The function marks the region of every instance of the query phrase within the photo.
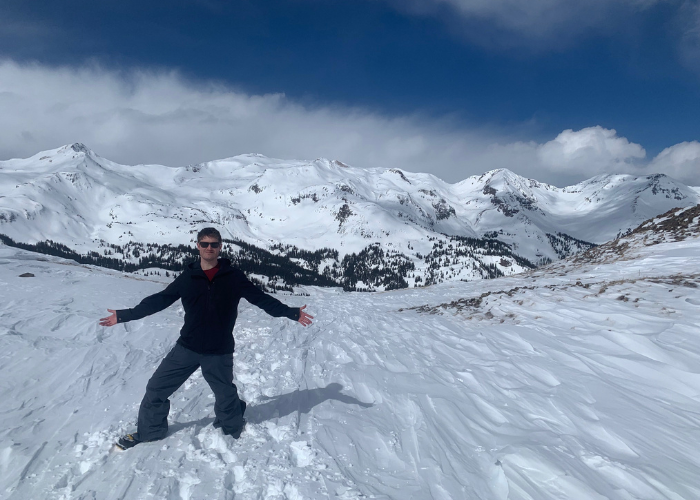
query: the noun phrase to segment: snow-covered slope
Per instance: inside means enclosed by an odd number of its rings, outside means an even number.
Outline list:
[[[0,499],[46,499],[322,499],[326,498],[532,500],[568,499],[657,500],[700,498],[700,459],[697,453],[700,424],[700,329],[700,277],[694,264],[700,257],[700,239],[695,232],[679,242],[667,237],[648,247],[641,238],[627,248],[625,259],[559,262],[527,274],[479,282],[453,282],[430,287],[373,294],[346,293],[326,288],[307,288],[308,297],[280,297],[291,305],[307,305],[316,322],[306,329],[284,319],[274,319],[243,303],[236,330],[235,372],[241,393],[250,405],[247,430],[237,442],[213,430],[213,398],[199,372],[172,397],[171,432],[162,442],[143,444],[125,453],[110,453],[115,437],[134,428],[137,408],[149,376],[176,339],[184,314],[179,304],[146,319],[106,329],[96,323],[108,308],[131,307],[143,296],[163,288],[163,283],[0,246]]]
[[[494,231],[511,234],[513,241],[520,241],[523,227],[534,226],[531,235],[561,232],[586,241],[602,243],[648,219],[671,208],[698,204],[700,196],[692,189],[662,175],[636,177],[625,175],[600,176],[571,187],[561,189],[523,178],[507,170],[496,170],[451,186],[428,174],[414,174],[397,170],[369,170],[352,168],[339,162],[320,159],[313,162],[276,160],[257,155],[247,155],[180,168],[153,165],[123,166],[100,157],[79,143],[35,155],[29,159],[0,162],[2,181],[1,227],[9,236],[83,243],[97,237],[115,243],[129,237],[144,241],[183,243],[182,231],[200,223],[220,224],[229,234],[254,242],[291,242],[302,248],[316,249],[343,242],[343,253],[360,250],[370,241],[402,243],[425,239],[426,232],[475,237]],[[55,215],[61,215],[61,226],[55,224]]]
[[[650,176],[612,175],[598,176],[573,186],[558,188],[520,177],[507,170],[497,170],[464,181],[454,186],[467,206],[467,218],[484,233],[491,230],[498,232],[498,238],[508,243],[515,243],[515,250],[531,259],[532,254],[543,253],[551,257],[542,241],[546,241],[545,234],[563,233],[576,239],[600,244],[613,239],[647,219],[676,207],[692,206],[700,202],[696,192],[672,179],[660,174]]]
[[[623,236],[607,243],[575,256],[574,261],[578,263],[589,262],[610,262],[616,260],[633,258],[641,247],[651,246],[666,242],[678,242],[690,238],[700,237],[700,205],[678,209],[673,209],[647,221]]]

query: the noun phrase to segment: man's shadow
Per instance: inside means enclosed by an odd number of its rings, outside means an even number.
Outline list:
[[[354,404],[366,408],[373,407],[371,403],[364,403],[353,397],[342,393],[343,386],[337,383],[333,383],[323,388],[297,390],[293,392],[273,397],[260,397],[267,402],[247,408],[245,416],[246,420],[252,423],[260,423],[275,418],[283,417],[295,412],[307,414],[314,407],[328,400],[335,400],[347,404]]]
[[[335,382],[323,388],[296,390],[290,393],[272,397],[263,396],[260,398],[267,401],[264,403],[246,407],[245,418],[249,423],[259,423],[276,418],[280,418],[295,412],[307,414],[313,408],[328,400],[335,400],[347,404],[354,404],[364,408],[373,407],[372,403],[364,403],[353,397],[342,393],[343,386]],[[169,435],[190,426],[195,425],[203,427],[214,422],[213,416],[195,421],[174,423],[169,426]]]

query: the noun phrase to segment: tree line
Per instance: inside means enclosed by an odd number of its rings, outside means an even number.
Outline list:
[[[415,257],[426,264],[423,270],[417,272],[414,259],[396,250],[387,250],[377,241],[358,252],[347,254],[341,260],[337,249],[325,248],[313,251],[301,249],[293,245],[277,243],[267,250],[237,239],[225,239],[222,256],[231,260],[232,264],[251,276],[251,280],[267,291],[284,290],[293,292],[293,286],[341,287],[349,291],[391,290],[409,287],[409,278],[417,286],[434,284],[453,277],[456,268],[470,268],[473,275],[486,279],[503,276],[502,267],[509,267],[514,262],[525,269],[537,267],[527,260],[512,253],[509,245],[495,239],[487,238],[482,239],[442,235],[442,237],[428,237],[433,244],[430,252],[424,256],[417,252]],[[47,240],[33,244],[18,242],[0,233],[0,241],[9,246],[72,260],[81,264],[93,265],[125,272],[156,268],[177,273],[188,263],[198,259],[198,252],[193,245],[129,242],[119,245],[99,240],[97,250],[80,253],[61,243]],[[560,246],[576,246],[582,242],[567,240],[558,235]],[[266,277],[265,281],[255,279],[255,275]],[[500,261],[485,257],[501,257]]]

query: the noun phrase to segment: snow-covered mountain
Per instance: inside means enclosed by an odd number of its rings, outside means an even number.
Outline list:
[[[673,208],[700,204],[699,192],[663,175],[644,176],[612,175],[596,177],[571,187],[559,188],[523,178],[507,170],[495,170],[451,185],[429,174],[417,174],[394,169],[357,169],[334,160],[290,161],[249,154],[185,167],[153,165],[124,166],[102,158],[81,144],[73,144],[25,158],[0,162],[0,233],[15,242],[34,244],[48,240],[80,254],[147,264],[162,259],[173,247],[190,244],[197,230],[206,225],[215,225],[242,255],[252,246],[288,259],[300,267],[296,275],[307,271],[353,288],[381,288],[418,285],[453,279],[475,279],[513,273],[587,249],[634,228],[643,221]],[[352,268],[356,278],[348,281],[348,268]],[[376,268],[389,269],[383,274]]]
[[[700,329],[700,274],[692,264],[700,259],[700,215],[698,207],[654,218],[620,241],[625,251],[581,260],[567,259],[527,273],[481,282],[454,282],[377,294],[344,293],[336,288],[303,287],[308,295],[279,297],[293,307],[307,304],[315,322],[306,329],[283,318],[272,318],[242,301],[236,330],[235,376],[242,398],[248,402],[246,430],[238,441],[212,427],[214,399],[199,370],[171,397],[170,432],[166,438],[122,453],[111,451],[116,438],[135,429],[139,402],[154,368],[174,344],[184,313],[179,302],[155,316],[105,329],[97,324],[108,308],[131,307],[143,297],[162,289],[166,280],[147,279],[0,245],[0,496],[3,500],[234,499],[532,500],[591,499],[688,500],[700,498],[700,455],[696,452],[700,423]]]
[[[573,261],[577,263],[600,262],[611,262],[616,260],[627,259],[634,256],[641,248],[668,242],[679,242],[687,239],[700,237],[700,205],[678,209],[673,209],[654,218],[648,220],[636,228],[621,237],[591,249],[575,256]]]

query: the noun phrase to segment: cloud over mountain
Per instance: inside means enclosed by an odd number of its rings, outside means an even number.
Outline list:
[[[491,169],[504,168],[555,185],[567,185],[600,173],[654,174],[656,168],[689,184],[697,184],[697,141],[669,147],[657,159],[649,160],[643,147],[618,135],[616,131],[598,126],[561,132],[555,139],[542,143],[512,140],[511,136],[493,129],[468,127],[451,119],[417,115],[387,116],[368,109],[328,105],[304,106],[288,99],[282,94],[251,95],[219,83],[189,81],[174,72],[135,71],[116,72],[95,66],[76,68],[18,64],[7,60],[0,67],[0,158],[20,157],[71,142],[84,142],[112,159],[126,164],[151,163],[183,165],[255,151],[273,157],[310,159],[322,156],[334,158],[357,167],[399,168],[415,172],[430,172],[451,183]]]
[[[680,143],[665,149],[652,159],[648,159],[646,151],[642,146],[618,135],[616,130],[595,126],[575,131],[570,129],[562,132],[554,139],[542,144],[531,142],[519,142],[503,145],[496,145],[491,148],[491,155],[500,162],[517,161],[521,166],[519,173],[524,176],[547,178],[557,178],[565,184],[579,181],[584,174],[589,176],[613,173],[640,175],[662,173],[692,185],[700,184],[700,145],[697,141]]]
[[[579,131],[565,130],[554,139],[538,147],[537,154],[543,165],[555,170],[557,169],[576,173],[585,169],[592,169],[591,173],[602,173],[612,171],[625,172],[638,161],[645,158],[647,152],[639,144],[631,143],[624,137],[619,137],[616,131],[597,126],[583,129]]]
[[[675,178],[683,179],[687,179],[691,185],[700,186],[700,144],[697,140],[690,142],[684,142],[665,149],[655,157],[648,168],[650,170],[661,172]]]

